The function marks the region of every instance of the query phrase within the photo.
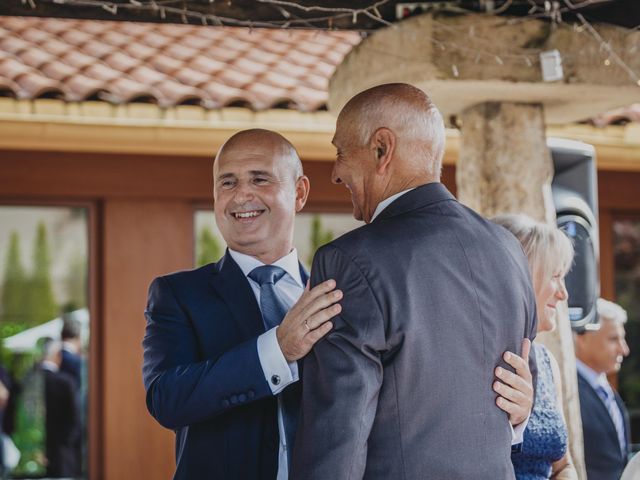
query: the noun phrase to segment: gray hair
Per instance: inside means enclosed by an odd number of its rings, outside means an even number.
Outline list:
[[[606,300],[602,298],[597,298],[597,312],[600,318],[608,320],[619,324],[623,324],[627,322],[627,312],[619,305],[613,302]]]
[[[360,145],[367,145],[377,129],[386,127],[402,140],[397,148],[407,150],[403,153],[409,157],[426,160],[425,167],[430,176],[439,179],[442,166],[445,144],[445,130],[443,118],[436,106],[423,91],[411,85],[398,83],[381,85],[362,92],[349,101],[344,110],[348,110],[350,116],[354,111],[357,115],[354,127],[357,140]]]
[[[563,276],[569,271],[572,264],[574,252],[573,246],[568,236],[558,228],[544,223],[538,222],[523,214],[509,214],[496,216],[490,220],[509,230],[520,242],[526,255],[534,282],[538,279],[549,279],[554,273],[558,268]]]
[[[58,355],[62,348],[61,342],[50,337],[44,337],[39,340],[40,343],[41,357],[44,360],[53,360]]]

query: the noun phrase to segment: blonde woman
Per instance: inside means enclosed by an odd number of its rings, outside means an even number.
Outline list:
[[[577,474],[571,463],[567,442],[568,436],[562,412],[561,383],[558,365],[551,353],[541,344],[535,342],[532,346],[535,352],[538,375],[534,405],[524,436],[522,452],[511,455],[517,480],[568,479],[578,479]],[[493,218],[494,222],[504,227],[516,236],[521,243],[528,260],[534,286],[538,319],[537,333],[554,330],[556,326],[556,310],[558,303],[567,299],[564,277],[570,268],[573,258],[573,247],[567,236],[557,228],[536,221],[524,215],[505,215]]]

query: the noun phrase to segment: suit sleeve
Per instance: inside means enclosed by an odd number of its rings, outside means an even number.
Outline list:
[[[150,285],[147,308],[144,313],[147,321],[144,339],[143,379],[146,391],[146,401],[149,412],[165,428],[176,429],[192,424],[208,420],[240,405],[272,395],[261,367],[256,346],[257,337],[239,344],[215,358],[203,360],[198,355],[199,347],[194,329],[187,315],[178,302],[167,279],[159,276]],[[215,312],[211,319],[215,322]]]
[[[314,259],[312,270],[312,286],[331,278],[336,280],[338,288],[344,292],[341,314],[333,319],[334,329],[318,343],[304,360],[303,371],[303,394],[301,414],[293,454],[291,478],[308,480],[329,478],[333,480],[362,478],[366,464],[367,442],[376,413],[379,392],[383,377],[383,372],[380,354],[384,349],[385,343],[383,319],[380,307],[366,278],[358,267],[340,249],[330,245],[320,250]]]

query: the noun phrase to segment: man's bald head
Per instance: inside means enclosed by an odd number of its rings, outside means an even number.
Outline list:
[[[350,126],[354,129],[351,133],[361,145],[366,145],[377,129],[384,127],[392,131],[398,139],[398,156],[412,162],[417,162],[419,166],[425,167],[431,180],[439,180],[445,141],[445,131],[442,116],[427,94],[412,85],[400,83],[378,85],[354,96],[343,108],[338,118],[338,123],[344,126]]]
[[[247,129],[239,132],[230,137],[219,149],[215,158],[214,164],[214,168],[221,156],[232,152],[236,147],[243,147],[247,145],[255,145],[262,146],[289,162],[289,166],[294,181],[303,176],[303,169],[301,161],[295,147],[283,136],[276,132],[264,129]]]

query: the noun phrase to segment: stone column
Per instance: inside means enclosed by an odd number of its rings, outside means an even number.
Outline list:
[[[543,107],[539,104],[490,102],[476,105],[465,109],[460,116],[462,122],[460,156],[457,163],[456,178],[458,197],[461,202],[488,217],[503,213],[524,213],[540,221],[544,221],[555,225],[555,211],[551,195],[551,182],[553,174],[553,167],[550,153],[546,145]],[[562,378],[564,413],[569,433],[569,441],[572,460],[580,478],[585,479],[582,429],[579,405],[575,361],[571,330],[565,302],[558,311],[558,328],[553,332],[542,334],[536,340],[546,345],[558,361]]]

